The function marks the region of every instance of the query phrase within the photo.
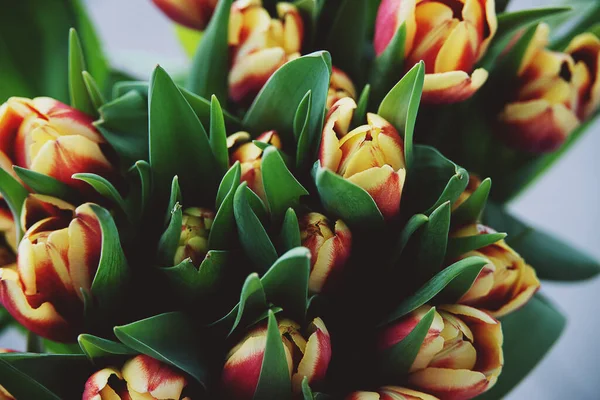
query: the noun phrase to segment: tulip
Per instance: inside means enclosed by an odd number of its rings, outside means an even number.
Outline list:
[[[336,277],[338,277],[344,268],[349,258],[352,241],[352,236],[350,230],[342,220],[337,220],[333,226],[329,220],[322,214],[312,212],[307,214],[300,220],[301,244],[310,250],[311,254],[311,270],[309,278],[309,289],[311,293],[316,294],[326,290],[336,283]]]
[[[93,118],[54,99],[43,97],[39,97],[32,100],[12,97],[0,107],[0,167],[17,177],[12,170],[12,164],[50,176],[69,185],[85,190],[89,190],[87,183],[71,179],[72,174],[84,172],[93,173],[109,178],[115,174],[114,169],[103,153],[101,147],[106,142],[93,125]]]
[[[379,7],[375,27],[374,47],[377,55],[383,53],[399,28],[404,23],[406,28],[405,57],[404,67],[408,70],[421,60],[425,62],[425,77],[422,100],[430,104],[448,104],[462,101],[472,96],[487,80],[488,72],[483,69],[473,69],[478,60],[484,55],[497,29],[497,23],[494,0],[383,0]]]
[[[332,70],[326,105],[329,110],[338,100],[347,97],[349,97],[355,100],[357,96],[355,87],[352,81],[346,73],[336,67],[332,67]]]
[[[86,382],[82,400],[142,399],[156,399],[160,400],[167,399],[182,399],[182,393],[188,382],[183,373],[164,363],[145,355],[139,355],[126,361],[121,370],[113,367],[105,368],[92,375]],[[183,400],[191,400],[187,396]]]
[[[193,264],[198,267],[204,259],[209,250],[208,245],[208,237],[215,216],[215,212],[202,208],[194,207],[183,210],[182,226],[179,243],[178,247],[175,254],[174,264],[177,265],[187,258],[191,259]]]
[[[281,320],[278,324],[288,365],[289,372],[295,394],[301,392],[301,381],[306,377],[311,387],[320,383],[325,377],[331,357],[331,346],[329,333],[321,319],[316,317],[309,326],[308,340],[300,333],[298,324],[287,319]],[[228,399],[244,400],[253,398],[258,384],[267,341],[267,324],[262,324],[246,335],[244,339],[229,352],[222,374],[222,385]]]
[[[598,81],[598,69],[596,61],[600,52],[600,40],[591,34],[584,34],[575,38],[565,53],[547,50],[549,27],[544,24],[539,24],[533,38],[530,42],[519,67],[515,92],[512,98],[500,113],[498,133],[507,144],[516,149],[533,153],[551,152],[559,148],[569,135],[580,125],[581,121],[596,109],[600,100]]]
[[[399,213],[401,197],[406,175],[403,140],[393,126],[380,116],[370,113],[366,114],[368,124],[360,126],[348,133],[356,104],[351,98],[343,98],[333,105],[328,114],[322,136],[319,157],[320,166],[333,171],[368,192],[371,196],[384,217],[388,219],[395,217]]]
[[[99,263],[102,244],[101,227],[89,203],[75,207],[61,200],[41,195],[29,195],[24,204],[21,222],[26,232],[18,248],[17,264],[0,268],[0,301],[10,314],[21,324],[36,334],[52,340],[64,342],[74,340],[83,322],[83,290],[88,294]]]
[[[402,387],[392,386],[387,386],[379,389],[378,392],[355,392],[347,396],[345,400],[438,400],[437,398],[428,394]]]
[[[9,248],[14,252],[16,252],[17,245],[16,244],[16,227],[13,218],[12,213],[9,208],[5,201],[0,199],[0,235],[2,235],[7,246]],[[5,265],[0,260],[0,266]]]
[[[491,245],[464,254],[461,258],[466,258],[472,256],[484,257],[488,262],[484,267],[467,293],[460,298],[459,303],[469,305],[483,310],[496,318],[504,316],[526,304],[540,287],[540,283],[533,268],[525,262],[522,257],[507,245],[506,241],[502,240]],[[473,224],[467,226],[452,234],[453,237],[465,237],[496,232],[487,226]]]
[[[462,192],[452,206],[452,211],[456,210],[461,205],[474,193],[476,189],[480,186],[481,182],[480,178],[473,174],[470,174],[468,184],[464,191]]]
[[[228,137],[227,144],[231,154],[230,159],[232,164],[239,160],[241,167],[241,181],[247,183],[249,188],[253,190],[264,202],[267,202],[266,196],[262,179],[261,164],[263,150],[251,142],[251,137],[249,133],[245,132],[238,132]],[[281,141],[276,131],[266,131],[254,140],[265,143],[275,146],[277,149],[281,149],[282,145]]]
[[[503,337],[500,323],[488,314],[475,308],[464,305],[443,305],[437,307],[432,323],[407,376],[408,386],[443,399],[461,400],[470,399],[490,389],[496,382],[502,370],[503,360],[502,344]],[[425,305],[384,329],[379,336],[379,347],[382,351],[390,348],[404,339],[430,310],[431,306]]]
[[[15,400],[15,399],[1,384],[0,387],[0,400]],[[15,352],[12,350],[0,348],[0,354],[3,353],[10,353]]]
[[[208,24],[219,0],[152,0],[155,5],[168,17],[175,22],[188,28],[196,30],[203,30]]]
[[[229,31],[229,44],[233,54],[233,61],[229,76],[229,96],[236,103],[247,103],[251,102],[273,73],[286,62],[299,57],[304,34],[304,27],[302,17],[294,4],[282,2],[277,4],[277,18],[272,19],[267,10],[263,8],[260,0],[237,0],[232,6]]]

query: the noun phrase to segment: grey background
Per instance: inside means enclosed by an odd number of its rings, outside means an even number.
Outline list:
[[[600,259],[600,213],[598,209],[600,201],[600,162],[598,153],[600,149],[600,124],[597,123],[576,146],[530,189],[510,205],[511,209],[524,220],[563,238]],[[566,398],[582,400],[600,399],[599,365],[600,345],[598,338],[600,323],[595,307],[600,297],[600,278],[592,281],[576,285],[544,282],[542,291],[555,302],[568,318],[568,325],[564,335],[546,358],[522,384],[510,394],[509,399],[561,399]],[[149,0],[86,0],[113,65],[148,77],[155,64],[159,63],[172,73],[183,68],[189,63],[177,41],[172,25],[153,6]],[[13,331],[0,337],[0,346],[24,350],[24,340]],[[516,0],[513,8],[547,4],[544,0]]]

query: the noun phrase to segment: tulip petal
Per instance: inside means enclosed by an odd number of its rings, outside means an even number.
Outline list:
[[[298,366],[297,372],[292,376],[292,384],[296,393],[301,392],[301,387],[302,381],[306,376],[310,385],[317,384],[325,379],[332,353],[329,333],[326,328],[323,322],[320,318],[316,318],[311,325],[314,331],[310,336],[307,342],[304,354]]]
[[[108,384],[109,379],[115,375],[118,379],[122,379],[122,375],[117,369],[111,368],[105,368],[93,374],[86,382],[83,395],[81,400],[119,400],[121,399],[113,389]]]
[[[408,380],[411,385],[434,395],[445,400],[465,400],[470,399],[486,391],[489,386],[489,382],[484,373],[467,370],[455,370],[439,368],[428,368],[413,373],[409,376]]]
[[[160,8],[168,17],[177,23],[194,30],[203,30],[208,24],[216,6],[218,0],[153,0],[154,4]]]
[[[548,25],[544,23],[540,23],[536,28],[534,35],[529,43],[527,48],[521,60],[518,72],[518,76],[523,76],[525,72],[539,52],[545,48],[548,45],[550,29]]]
[[[476,69],[470,77],[466,72],[460,71],[456,71],[432,74],[426,74],[424,82],[422,101],[428,104],[449,104],[463,101],[471,97],[486,81],[489,73],[483,69]]]
[[[478,45],[479,43],[476,30],[471,24],[465,21],[461,21],[454,28],[441,47],[435,61],[434,73],[443,73],[457,71],[471,71],[476,60]]]
[[[323,291],[328,282],[335,282],[348,260],[350,256],[352,237],[349,228],[341,220],[337,220],[335,227],[335,235],[322,243],[316,256],[309,278],[309,289],[311,293],[319,293]],[[321,235],[312,235],[316,237]]]
[[[92,281],[95,276],[99,264],[102,245],[102,231],[98,220],[89,203],[87,203],[78,207],[75,211],[75,217],[71,222],[68,229],[69,242],[78,244],[69,246],[68,255],[68,260],[70,268],[70,273],[73,287],[77,289],[76,292],[80,297],[83,300],[80,288],[88,292],[91,288]]]
[[[518,309],[526,304],[540,288],[540,283],[533,268],[529,265],[524,265],[520,273],[519,281],[514,286],[513,294],[511,292],[511,299],[502,306],[496,310],[485,310],[496,318],[500,318]]]
[[[147,393],[157,399],[179,399],[183,390],[187,383],[185,378],[181,373],[170,366],[145,355],[139,355],[127,361],[123,367],[122,371],[123,377],[127,382],[128,386],[137,392],[143,394]]]
[[[384,155],[385,162],[391,166],[395,171],[406,168],[404,156],[404,144],[402,139],[395,127],[379,115],[368,112],[367,117],[368,124],[381,130],[377,136],[377,140],[380,148]]]
[[[375,392],[368,392],[363,391],[359,392],[354,392],[349,395],[344,399],[346,400],[380,400],[381,398],[379,394]]]
[[[380,389],[381,394],[397,394],[402,396],[401,399],[412,400],[438,400],[437,398],[428,394],[402,387],[394,386],[386,386]],[[382,396],[382,400],[384,399]]]
[[[406,29],[406,35],[405,54],[409,54],[412,49],[417,27],[415,19],[415,14],[416,0],[383,0],[380,5],[378,10],[375,28],[374,46],[376,55],[380,55],[386,48],[403,22],[405,23]]]
[[[25,200],[22,210],[21,217],[21,225],[25,231],[29,230],[35,223],[50,217],[63,218],[68,221],[72,218],[75,207],[65,201],[51,196],[36,194],[30,194]]]
[[[396,172],[388,164],[378,168],[371,168],[353,175],[348,180],[353,183],[362,188],[369,193],[377,205],[385,219],[390,219],[396,216],[399,212],[402,193],[406,175],[406,169],[401,169]]]
[[[583,33],[573,38],[573,39],[565,51],[566,53],[571,54],[576,62],[584,64],[588,71],[589,78],[592,82],[588,82],[587,86],[582,95],[582,110],[580,114],[580,118],[586,118],[592,115],[600,106],[600,38],[591,33]]]
[[[239,347],[232,350],[231,354],[223,368],[222,377],[223,388],[228,394],[232,398],[243,400],[252,400],[257,387],[266,345],[266,336],[262,335],[247,338]]]
[[[238,102],[254,98],[272,74],[287,61],[285,52],[282,48],[276,47],[257,51],[239,59],[233,66],[230,72],[229,79],[229,94],[233,101]]]

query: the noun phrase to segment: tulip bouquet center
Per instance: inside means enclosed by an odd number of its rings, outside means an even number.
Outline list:
[[[249,0],[154,0],[155,5],[175,22],[183,44],[194,53],[184,77],[173,77],[159,65],[145,81],[109,68],[90,22],[78,0],[56,9],[40,0],[26,0],[13,18],[33,22],[44,7],[51,11],[47,29],[56,29],[65,52],[52,55],[53,64],[65,67],[51,82],[31,80],[18,68],[0,78],[0,234],[0,326],[20,326],[27,335],[27,349],[0,350],[0,399],[131,399],[334,400],[502,398],[533,368],[560,335],[565,319],[539,291],[540,279],[577,280],[591,278],[600,271],[598,262],[509,215],[503,205],[564,152],[598,113],[600,102],[600,29],[588,17],[558,38],[550,36],[550,24],[570,11],[565,6],[505,13],[506,0],[299,0],[292,2]],[[36,66],[36,75],[55,70],[47,60]],[[9,46],[9,59],[19,66],[18,49]],[[600,5],[593,6],[589,15],[600,16]],[[73,27],[66,41],[65,20]]]

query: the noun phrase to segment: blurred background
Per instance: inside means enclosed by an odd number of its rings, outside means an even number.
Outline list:
[[[600,159],[598,155],[600,148],[600,124],[596,124],[550,171],[510,205],[511,210],[525,221],[560,237],[600,259],[600,209]],[[566,331],[554,348],[527,379],[509,395],[507,399],[561,399],[566,398],[583,400],[600,398],[600,382],[597,378],[597,370],[600,353],[600,343],[597,338],[600,327],[600,317],[594,311],[594,306],[600,299],[600,279],[575,285],[544,282],[542,290],[569,319]],[[136,75],[147,77],[156,64],[160,64],[173,74],[187,66],[189,61],[177,41],[172,24],[153,6],[150,0],[85,0],[113,66]],[[24,349],[25,341],[16,331],[10,331],[0,337],[0,347]],[[548,4],[549,0],[512,0],[511,9],[517,9]]]

